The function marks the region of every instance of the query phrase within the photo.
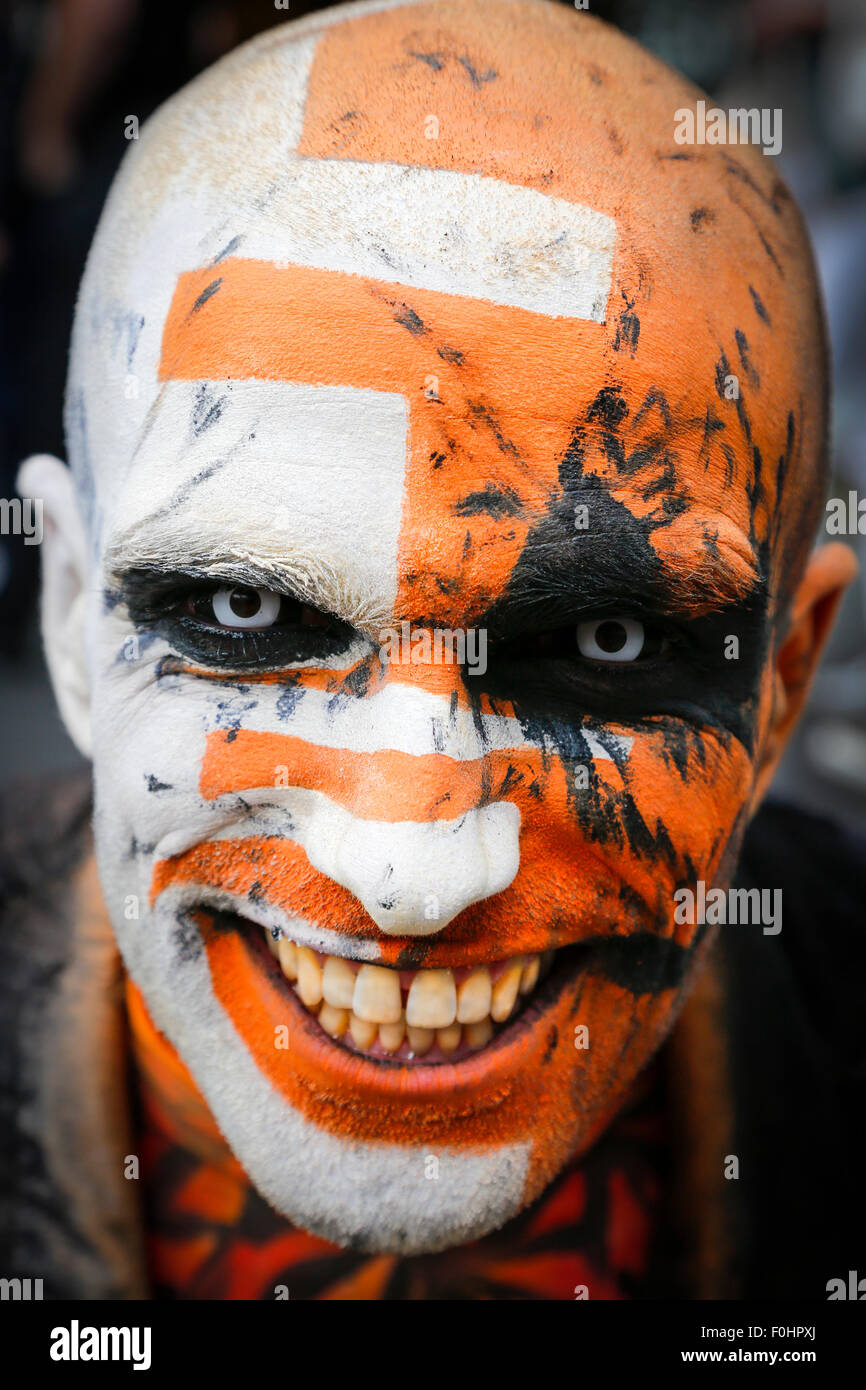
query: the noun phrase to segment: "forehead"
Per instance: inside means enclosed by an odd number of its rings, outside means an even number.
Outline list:
[[[780,472],[812,445],[807,376],[796,354],[797,226],[786,197],[760,163],[680,151],[673,141],[672,83],[652,61],[607,31],[524,6],[422,5],[386,9],[267,47],[181,98],[180,112],[163,114],[114,195],[92,259],[108,273],[87,272],[88,317],[77,335],[70,417],[86,435],[111,546],[146,549],[157,534],[187,551],[197,536],[217,550],[256,545],[304,568],[332,568],[369,612],[457,616],[482,609],[507,583],[521,553],[567,494],[576,505],[599,490],[635,517],[661,557],[710,557],[721,548],[753,558],[769,534]],[[94,391],[93,368],[128,383],[122,399]],[[251,158],[238,159],[238,123]]]

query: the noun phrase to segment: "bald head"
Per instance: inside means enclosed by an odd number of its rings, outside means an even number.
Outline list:
[[[535,475],[519,494],[528,531],[497,547],[501,582],[561,474],[564,453],[616,497],[623,482],[643,494],[641,523],[657,555],[676,569],[684,550],[704,567],[709,588],[727,581],[716,563],[719,535],[736,568],[747,550],[769,584],[797,579],[821,502],[827,408],[824,335],[811,258],[799,216],[770,159],[748,146],[684,146],[675,142],[676,112],[695,103],[698,91],[616,31],[564,6],[525,0],[347,6],[270,31],[206,72],[159,111],[128,153],[104,213],[85,276],[74,335],[67,413],[72,466],[88,490],[105,544],[129,546],[141,518],[129,505],[135,466],[165,507],[173,503],[165,433],[182,449],[200,440],[201,380],[357,383],[340,357],[343,308],[337,285],[357,285],[374,306],[390,293],[404,334],[426,334],[409,291],[419,289],[440,308],[446,337],[480,324],[520,347],[511,360],[473,364],[459,343],[438,342],[429,362],[417,357],[397,385],[420,418],[434,377],[445,392],[426,416],[460,415],[489,404]],[[359,334],[371,340],[363,388],[385,387],[390,341],[359,313]],[[191,353],[178,316],[178,288],[192,271],[201,273],[193,328],[211,351]],[[238,314],[263,322],[274,304],[270,356],[237,339]],[[370,594],[370,577],[345,578],[357,608],[383,613],[389,595]],[[431,420],[419,436],[429,458],[453,433]],[[461,580],[487,602],[480,574],[453,559]],[[329,336],[315,308],[330,293],[338,301]],[[217,477],[204,483],[217,507],[226,502]],[[339,568],[348,558],[338,543],[327,560]],[[179,547],[196,544],[180,522]]]

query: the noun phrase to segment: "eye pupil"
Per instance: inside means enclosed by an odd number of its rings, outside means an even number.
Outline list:
[[[599,624],[595,633],[595,640],[599,648],[608,653],[615,653],[621,651],[628,641],[628,634],[623,624],[616,621],[608,620]]]
[[[252,618],[258,613],[261,607],[261,599],[259,594],[254,590],[242,588],[236,588],[229,593],[228,601],[231,612],[239,618]]]
[[[610,663],[632,663],[646,653],[646,633],[642,621],[633,618],[612,616],[608,618],[590,618],[577,625],[577,645],[580,655],[589,660]]]

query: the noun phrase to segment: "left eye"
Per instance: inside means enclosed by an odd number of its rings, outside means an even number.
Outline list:
[[[626,663],[635,661],[643,654],[646,643],[646,636],[643,623],[636,619],[625,617],[605,617],[586,620],[577,625],[576,638],[579,654],[586,659],[597,661]]]
[[[190,612],[206,624],[223,628],[259,630],[273,626],[280,618],[284,600],[283,595],[271,590],[238,586],[224,586],[214,591],[195,595],[190,601]]]

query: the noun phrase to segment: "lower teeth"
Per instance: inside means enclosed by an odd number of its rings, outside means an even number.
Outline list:
[[[421,1057],[434,1052],[449,1060],[460,1050],[476,1051],[488,1045],[497,1026],[509,1020],[552,964],[553,952],[513,958],[493,965],[455,971],[444,969],[403,972],[376,965],[357,966],[341,957],[324,956],[266,929],[266,939],[284,974],[305,1007],[328,1035],[356,1050],[401,1060]]]

